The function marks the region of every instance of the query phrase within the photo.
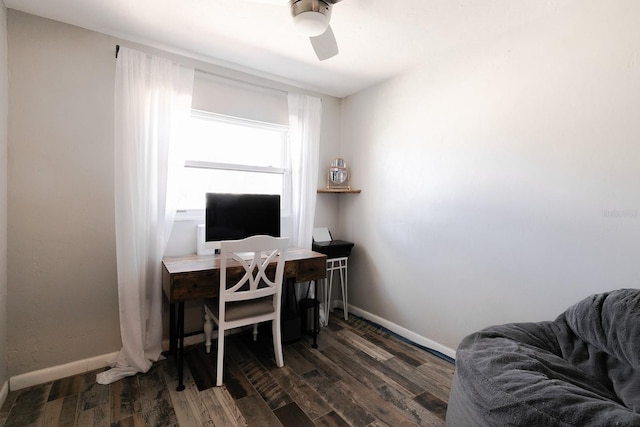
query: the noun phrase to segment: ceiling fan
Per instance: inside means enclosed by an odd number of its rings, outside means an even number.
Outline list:
[[[317,56],[320,61],[328,59],[338,54],[339,51],[335,37],[329,23],[333,5],[342,0],[287,0],[293,20],[294,26],[300,33],[308,37]],[[283,0],[252,0],[260,3],[281,4]]]
[[[290,9],[293,17],[295,27],[303,34],[309,37],[313,48],[319,60],[325,60],[337,55],[339,51],[335,37],[329,24],[333,5],[341,0],[289,0]]]

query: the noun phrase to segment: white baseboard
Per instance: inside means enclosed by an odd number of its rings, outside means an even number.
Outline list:
[[[349,304],[349,312],[355,315],[363,318],[381,326],[398,335],[418,345],[437,352],[455,360],[455,350],[417,334],[401,326],[359,308]],[[336,300],[332,304],[343,309],[343,304],[341,300]]]
[[[69,376],[75,375],[97,369],[108,366],[108,361],[113,360],[118,354],[118,352],[107,354],[52,367],[30,372],[14,376],[9,379],[9,389],[12,391],[57,380]]]
[[[0,389],[0,408],[3,406],[6,399],[8,395],[9,389],[9,382],[7,381],[6,380]]]
[[[5,382],[0,390],[0,407],[4,403],[9,391],[17,390],[32,386],[41,384],[108,366],[108,362],[117,356],[118,352],[107,354],[23,374],[11,377],[8,382]],[[387,320],[349,304],[349,312],[377,324],[402,337],[416,344],[438,352],[450,358],[455,360],[455,350],[449,348],[427,338],[421,336],[407,329]],[[185,337],[184,344],[186,346],[197,344],[204,342],[204,334],[199,334]],[[334,301],[334,305],[341,308],[343,307],[342,301]],[[163,348],[168,349],[168,339],[163,342]]]
[[[0,390],[0,405],[1,407],[9,390],[17,390],[32,386],[46,383],[70,376],[79,374],[108,366],[108,362],[114,359],[118,355],[118,351],[113,353],[107,354],[52,367],[17,375],[10,378],[8,383]],[[204,342],[204,334],[198,334],[193,336],[185,337],[184,342],[186,346],[192,345]],[[163,347],[168,349],[168,340],[163,341]]]

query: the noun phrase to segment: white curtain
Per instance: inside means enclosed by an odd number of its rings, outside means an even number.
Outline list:
[[[293,246],[302,248],[311,249],[317,191],[317,187],[319,152],[319,144],[321,129],[322,106],[319,98],[296,93],[288,93],[290,143],[291,147],[292,183],[292,225],[293,229],[292,240]]]
[[[176,141],[190,114],[194,71],[168,60],[121,47],[116,63],[115,104],[115,208],[118,290],[122,349],[111,363],[112,368],[98,375],[96,380],[103,385],[140,372],[147,372],[154,361],[161,357],[162,321],[161,259],[174,221],[176,193],[172,186],[177,180],[174,175],[179,173],[183,166]]]

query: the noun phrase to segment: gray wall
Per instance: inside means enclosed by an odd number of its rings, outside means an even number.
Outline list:
[[[343,102],[343,151],[352,164],[355,185],[362,188],[362,194],[341,200],[339,217],[343,234],[357,244],[350,262],[350,304],[440,345],[439,349],[451,355],[464,335],[494,323],[550,319],[588,294],[620,287],[638,287],[640,243],[640,31],[640,3],[633,0],[609,2],[585,0],[557,10],[554,15],[488,44],[434,59],[387,83],[352,96]]]
[[[9,71],[9,101],[8,224],[8,285],[9,299],[8,364],[10,376],[116,351],[120,346],[115,256],[113,172],[113,123],[114,41],[98,34],[9,10],[8,15]]]
[[[6,360],[7,352],[7,137],[8,83],[6,29],[6,8],[0,3],[0,391],[8,380],[8,376]],[[0,396],[0,405],[2,400]]]
[[[118,351],[121,345],[119,330],[113,204],[113,93],[115,73],[115,43],[152,52],[156,50],[57,22],[10,10],[8,16],[9,71],[8,247],[8,292],[10,303],[8,307],[8,377]],[[340,100],[323,96],[323,123],[320,160],[328,164],[337,151],[340,132]],[[202,70],[288,90],[292,87],[255,78],[200,62],[165,54]],[[337,226],[338,200],[327,198],[318,201],[318,221],[325,225]],[[189,325],[200,329],[200,309],[196,307]],[[195,233],[192,248],[184,251],[195,252]],[[4,323],[0,319],[0,333]]]

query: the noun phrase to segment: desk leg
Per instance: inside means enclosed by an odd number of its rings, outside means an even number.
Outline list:
[[[177,359],[178,381],[177,391],[183,391],[185,388],[183,381],[184,347],[184,302],[178,302],[177,327],[177,337],[176,341],[179,341],[179,346],[177,350]]]
[[[170,303],[170,311],[169,316],[170,314],[169,325],[169,354],[175,357],[177,353],[176,352],[177,347],[176,328],[177,328],[176,321],[176,312],[175,303]]]
[[[318,299],[318,281],[314,279],[313,284],[313,343],[310,347],[318,348],[318,332],[320,332],[320,313],[318,309],[320,305]],[[309,286],[311,286],[311,282],[309,282]]]
[[[313,337],[313,341],[312,348],[318,348],[317,341],[317,336],[319,332],[319,303],[317,295],[318,288],[317,284],[317,280],[315,280],[314,283],[314,324]]]

